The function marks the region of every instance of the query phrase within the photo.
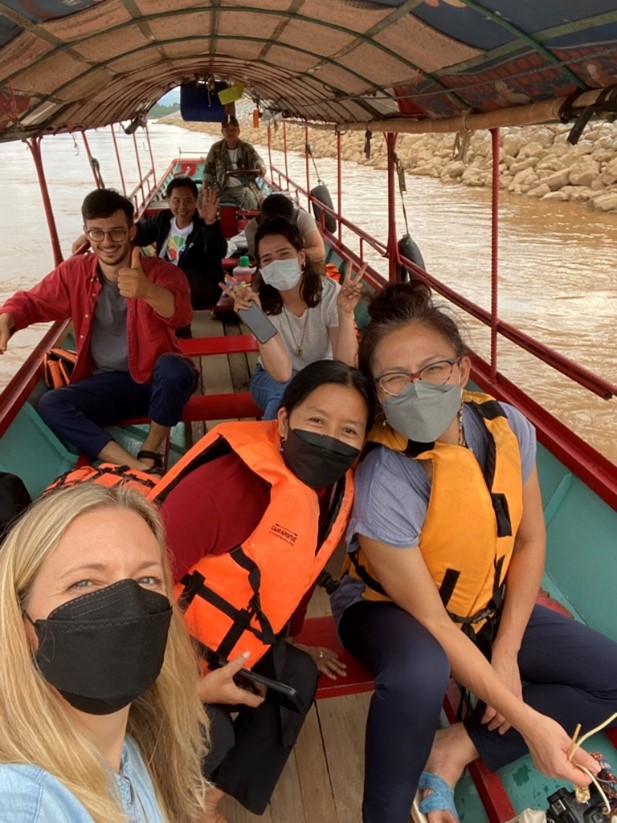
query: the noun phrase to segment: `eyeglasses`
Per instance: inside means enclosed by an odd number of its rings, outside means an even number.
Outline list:
[[[89,240],[98,243],[102,242],[107,235],[113,242],[120,242],[126,239],[128,235],[128,229],[122,228],[114,228],[109,231],[105,231],[101,229],[94,228],[84,231]]]
[[[401,371],[394,371],[387,373],[375,378],[375,383],[387,394],[394,396],[398,395],[411,382],[415,380],[421,380],[435,384],[443,384],[447,383],[452,373],[454,365],[460,363],[457,358],[441,360],[431,363],[414,373],[409,373]]]

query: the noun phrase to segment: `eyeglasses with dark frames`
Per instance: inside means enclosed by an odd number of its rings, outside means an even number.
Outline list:
[[[425,366],[417,372],[409,373],[402,371],[393,371],[387,372],[375,378],[375,382],[387,395],[396,396],[411,382],[419,380],[435,384],[446,384],[450,378],[454,367],[460,362],[458,358],[437,360]]]

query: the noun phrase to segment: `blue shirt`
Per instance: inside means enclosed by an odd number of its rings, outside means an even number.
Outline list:
[[[418,545],[429,502],[431,488],[429,479],[418,461],[411,460],[404,454],[382,446],[372,450],[361,463],[356,473],[354,505],[347,533],[348,552],[357,549],[357,534],[377,540],[394,548],[406,548]],[[509,404],[501,403],[509,424],[518,441],[521,455],[522,483],[527,482],[535,463],[536,447],[535,430],[522,413]],[[483,469],[486,461],[488,438],[486,428],[480,417],[465,404],[462,408],[462,418],[466,442]],[[332,611],[337,625],[346,608],[363,598],[364,583],[345,575],[331,598]]]
[[[0,823],[92,823],[93,819],[79,800],[55,777],[38,766],[25,764],[0,764]],[[113,775],[128,823],[167,823],[158,803],[152,782],[136,743],[127,736],[122,751],[120,772]]]

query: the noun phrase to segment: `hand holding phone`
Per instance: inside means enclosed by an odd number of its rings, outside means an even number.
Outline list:
[[[238,656],[228,663],[224,663],[219,667],[204,674],[200,679],[198,685],[198,693],[202,703],[219,703],[231,705],[246,705],[252,707],[258,707],[264,700],[263,695],[257,693],[251,688],[245,688],[240,684],[236,682],[236,676],[246,664],[250,654],[246,652]]]
[[[258,342],[263,344],[277,334],[277,330],[268,317],[257,303],[251,302],[249,309],[236,309],[241,320],[255,336]]]

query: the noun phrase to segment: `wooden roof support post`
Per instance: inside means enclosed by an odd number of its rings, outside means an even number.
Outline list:
[[[28,138],[24,141],[30,150],[32,154],[36,170],[49,231],[55,266],[57,266],[63,261],[63,257],[59,241],[56,223],[51,202],[43,165],[40,144],[43,137],[37,136],[38,137]]]
[[[389,267],[388,268],[388,278],[390,282],[395,282],[398,278],[398,269],[399,265],[397,232],[396,227],[395,182],[395,173],[396,175],[394,156],[397,133],[389,132],[385,134],[387,150],[387,192],[388,214],[388,232],[387,243]]]

